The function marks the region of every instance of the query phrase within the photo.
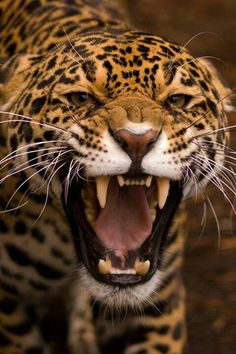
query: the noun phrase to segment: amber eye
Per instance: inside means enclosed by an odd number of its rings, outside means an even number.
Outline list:
[[[69,103],[72,105],[79,107],[83,105],[88,102],[92,102],[94,100],[92,96],[89,93],[81,91],[82,92],[74,92],[68,93],[65,95]]]
[[[191,98],[191,96],[189,95],[180,94],[176,94],[168,97],[165,102],[170,106],[171,106],[175,108],[184,108],[189,102]]]

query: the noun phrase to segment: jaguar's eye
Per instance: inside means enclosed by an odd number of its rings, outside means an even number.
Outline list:
[[[94,101],[93,96],[86,92],[80,91],[82,92],[74,92],[68,93],[65,95],[69,103],[73,105],[78,107],[84,105],[85,103]]]
[[[183,108],[188,104],[191,99],[191,95],[177,94],[175,95],[169,96],[165,101],[168,105],[173,107],[176,108]]]

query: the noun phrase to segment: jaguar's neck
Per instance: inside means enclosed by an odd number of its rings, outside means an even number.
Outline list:
[[[0,4],[0,57],[9,57],[16,53],[27,53],[36,54],[48,51],[62,42],[74,37],[85,31],[95,31],[108,26],[113,27],[112,21],[116,21],[121,17],[118,8],[118,1],[112,3],[107,0],[34,0],[3,0]]]

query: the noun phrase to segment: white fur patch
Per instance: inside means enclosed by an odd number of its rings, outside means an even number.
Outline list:
[[[133,134],[139,135],[143,135],[144,134],[153,128],[151,123],[147,122],[141,123],[135,123],[130,121],[126,123],[123,129],[124,129]]]
[[[154,274],[152,278],[143,284],[122,288],[117,286],[113,286],[96,281],[87,271],[82,265],[79,271],[79,279],[89,295],[96,300],[100,301],[101,303],[110,307],[121,308],[131,307],[133,308],[140,307],[140,304],[147,302],[150,298],[151,294],[159,288],[162,282],[163,276],[162,272],[158,271]]]
[[[80,153],[84,153],[88,156],[80,158],[78,162],[84,165],[86,173],[89,177],[92,177],[100,175],[114,175],[123,174],[127,173],[129,169],[131,164],[131,160],[129,156],[124,152],[116,141],[111,136],[107,130],[103,135],[101,146],[103,150],[101,151],[84,146],[81,146],[76,138],[70,138],[67,143]]]
[[[176,180],[180,179],[182,174],[182,165],[180,162],[177,164],[173,163],[173,158],[175,155],[178,160],[177,154],[170,154],[166,153],[169,147],[169,143],[168,138],[165,132],[162,132],[158,140],[153,148],[149,153],[144,156],[142,163],[142,167],[145,173],[149,175],[157,176],[162,177],[167,177],[171,179]]]

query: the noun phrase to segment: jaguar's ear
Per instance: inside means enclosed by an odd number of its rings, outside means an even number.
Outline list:
[[[198,59],[204,68],[207,74],[207,77],[209,77],[209,82],[210,80],[213,84],[219,96],[219,101],[221,101],[224,109],[227,113],[234,110],[234,108],[231,103],[231,95],[232,91],[231,90],[227,85],[225,81],[216,69],[211,62],[205,59]]]
[[[30,72],[30,69],[35,61],[36,55],[17,55],[8,60],[4,58],[0,58],[0,104],[1,110],[4,106],[4,108],[9,108],[12,104],[19,93],[20,93],[27,83],[27,78]]]

